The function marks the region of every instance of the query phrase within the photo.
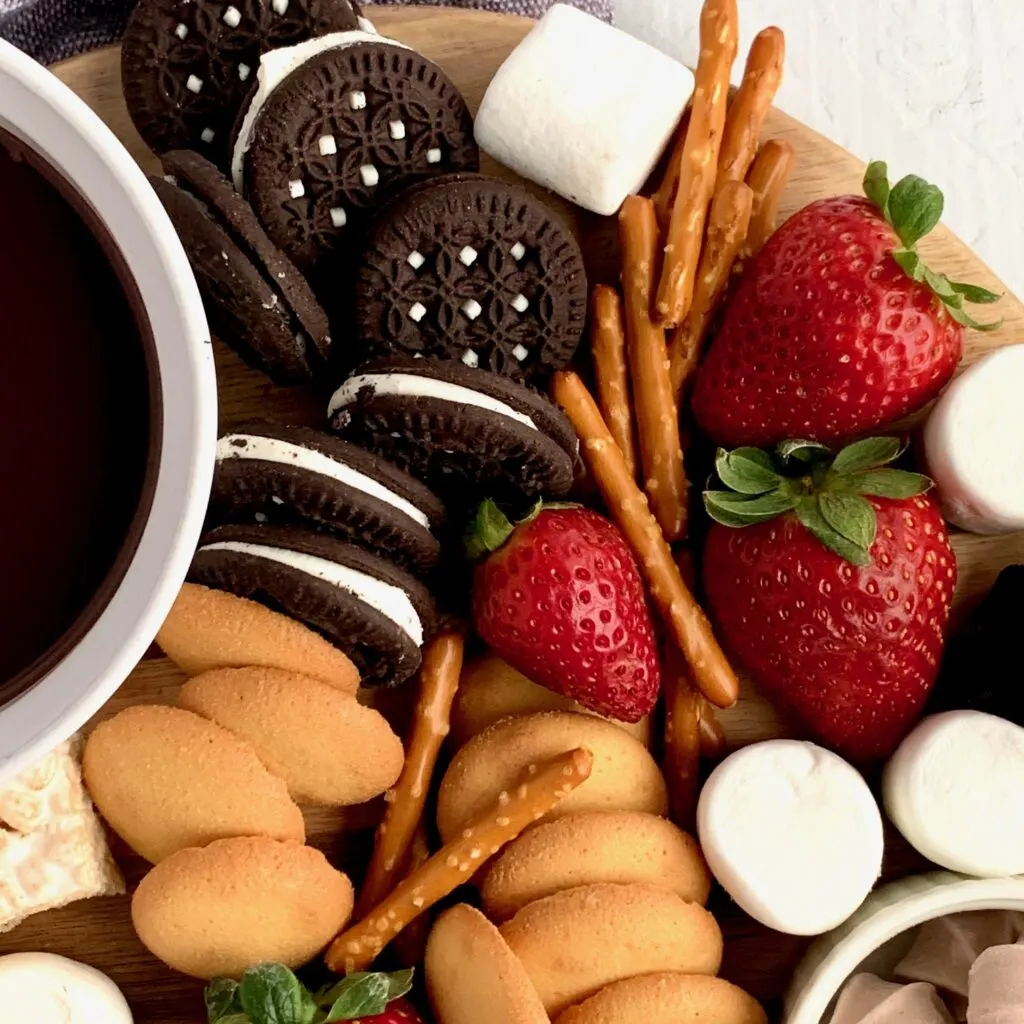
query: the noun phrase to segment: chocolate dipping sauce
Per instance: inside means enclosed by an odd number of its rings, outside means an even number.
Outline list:
[[[55,171],[14,139],[0,131],[0,705],[25,690],[68,653],[100,615],[121,580],[141,535],[155,480],[156,368],[148,324],[132,310],[141,306],[123,260],[91,209]]]

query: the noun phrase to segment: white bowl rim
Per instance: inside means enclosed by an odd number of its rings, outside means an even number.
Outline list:
[[[875,891],[849,922],[812,946],[797,972],[786,1000],[783,1024],[820,1024],[826,1011],[848,978],[867,957],[898,935],[929,920],[950,914],[980,910],[1024,910],[1024,877],[978,879],[947,872],[933,872],[896,881]]]
[[[0,41],[0,126],[32,147],[72,181],[99,216],[129,265],[150,323],[159,370],[162,405],[158,469],[150,511],[135,552],[117,590],[80,642],[43,678],[0,710],[0,777],[16,773],[80,728],[113,694],[148,648],[184,580],[202,525],[212,476],[217,416],[216,380],[209,330],[198,289],[178,237],[141,168],[101,119],[54,75],[10,44]]]

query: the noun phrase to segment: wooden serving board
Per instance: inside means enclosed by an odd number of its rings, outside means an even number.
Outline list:
[[[127,897],[87,901],[33,918],[0,939],[0,953],[43,949],[83,960],[108,973],[125,991],[139,1024],[201,1024],[205,1019],[201,997],[202,985],[167,970],[142,948],[131,929]],[[409,7],[371,9],[368,13],[383,33],[400,39],[442,65],[475,110],[495,70],[532,25],[527,19],[478,12]],[[807,942],[766,931],[719,898],[715,906],[727,935],[724,974],[770,1004],[780,996]],[[795,146],[797,162],[783,202],[783,217],[817,198],[858,190],[864,164],[837,146],[777,110],[768,119],[765,136],[784,137]],[[256,414],[319,425],[324,417],[325,396],[299,390],[278,389],[220,345],[216,347],[222,429]],[[120,87],[118,50],[114,46],[68,61],[53,70],[100,114],[147,171],[159,168],[129,122]],[[380,807],[378,803],[345,811],[308,810],[306,817],[310,841],[359,878],[366,861]],[[962,535],[954,536],[960,571],[957,604],[959,612],[986,591],[1003,565],[1024,560],[1024,533],[999,539]],[[138,702],[173,702],[182,677],[155,649],[137,668],[100,715],[107,715]],[[738,706],[721,716],[732,745],[793,733],[791,726],[748,686]],[[932,264],[956,279],[973,281],[999,292],[1007,290],[961,241],[940,227],[922,248]],[[614,222],[586,214],[555,201],[579,231],[593,282],[617,277]],[[965,366],[993,347],[1024,340],[1024,306],[1008,293],[993,311],[1004,318],[1004,327],[993,335],[968,334]],[[896,878],[925,866],[897,836],[889,837],[886,875]],[[145,865],[122,847],[115,849],[132,885],[144,874]],[[397,726],[402,722],[409,691],[386,697]],[[484,171],[511,176],[485,159]]]

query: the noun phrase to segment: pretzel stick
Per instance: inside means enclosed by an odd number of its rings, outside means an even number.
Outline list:
[[[398,781],[386,796],[386,811],[377,831],[374,850],[357,905],[356,916],[362,916],[389,893],[399,878],[423,812],[433,772],[441,745],[449,730],[450,713],[461,673],[464,645],[463,638],[456,632],[445,632],[434,638],[425,650],[420,675],[420,688],[405,763]]]
[[[681,119],[674,139],[672,149],[664,168],[660,183],[652,195],[656,210],[659,226],[663,231],[667,229],[678,189],[680,169],[682,162],[690,116],[690,107],[688,106]]]
[[[720,758],[726,747],[727,737],[712,705],[701,695],[698,700],[698,721],[700,736],[700,751],[702,757],[713,760]]]
[[[764,28],[755,38],[748,55],[743,78],[728,110],[719,158],[716,192],[728,181],[743,181],[755,157],[765,119],[781,82],[785,55],[785,38],[782,30],[776,27]]]
[[[669,793],[673,820],[683,828],[692,826],[699,786],[700,728],[699,702],[702,698],[693,685],[688,665],[677,647],[671,641],[664,644],[663,683],[665,693],[664,750],[664,774]]]
[[[738,680],[714,637],[709,622],[684,582],[661,530],[649,510],[646,499],[629,473],[594,400],[580,378],[573,372],[562,371],[554,375],[552,393],[574,426],[581,443],[581,452],[610,512],[638,557],[640,568],[647,580],[653,599],[675,640],[685,655],[693,671],[696,685],[713,704],[722,707],[734,705],[738,695]]]
[[[627,333],[627,344],[644,484],[652,510],[667,540],[672,541],[684,536],[686,527],[687,488],[676,408],[671,389],[664,331],[650,320],[650,305],[658,240],[658,230],[653,201],[637,196],[630,196],[624,202],[619,217],[620,248],[622,255],[622,275]]]
[[[615,289],[606,285],[598,285],[593,289],[591,343],[597,396],[602,412],[632,474],[635,478],[637,462],[632,409],[630,400],[625,335],[620,297]]]
[[[693,302],[685,320],[673,333],[669,342],[670,377],[674,399],[678,405],[685,385],[696,369],[700,358],[703,343],[712,316],[727,287],[733,266],[746,237],[751,215],[753,192],[744,182],[727,181],[717,192],[712,203],[707,230],[707,235],[695,282]]]
[[[338,973],[349,973],[366,969],[386,945],[412,921],[468,879],[478,867],[554,807],[590,776],[594,755],[585,748],[575,748],[540,765],[530,764],[515,790],[501,793],[493,805],[411,875],[400,883],[372,912],[335,939],[326,953],[327,967]]]
[[[730,70],[737,52],[738,19],[735,0],[705,0],[700,23],[700,51],[691,114],[680,164],[679,184],[668,228],[664,264],[658,289],[655,312],[658,320],[668,327],[679,326],[689,309],[708,207],[713,193],[726,114]]]
[[[416,918],[395,938],[392,947],[400,962],[407,967],[414,967],[422,963],[430,928],[430,914],[423,914]],[[403,870],[403,877],[406,877],[420,868],[431,856],[425,820],[421,819],[420,823],[413,837]]]
[[[747,182],[753,192],[753,203],[747,239],[742,249],[741,259],[746,260],[759,252],[775,230],[781,196],[793,165],[794,151],[791,144],[781,139],[767,141],[759,152],[747,176]]]

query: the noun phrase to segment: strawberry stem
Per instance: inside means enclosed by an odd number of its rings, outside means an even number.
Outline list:
[[[907,175],[891,188],[888,179],[887,163],[873,160],[868,166],[863,181],[863,191],[897,233],[903,247],[892,251],[893,258],[909,277],[917,282],[926,284],[957,323],[982,331],[996,330],[1003,322],[982,323],[975,320],[964,308],[964,303],[987,304],[998,301],[1001,296],[980,286],[952,281],[943,274],[932,271],[916,250],[917,242],[931,232],[940,221],[944,207],[944,198],[940,189],[915,175]]]
[[[867,497],[908,498],[928,490],[932,482],[923,475],[889,467],[906,449],[897,437],[866,438],[845,447],[836,454],[817,442],[785,441],[772,454],[755,448],[741,448],[730,452],[720,449],[716,457],[717,474],[726,488],[704,491],[705,510],[718,524],[739,529],[791,513],[825,546],[854,565],[868,563],[876,529],[876,510]]]

